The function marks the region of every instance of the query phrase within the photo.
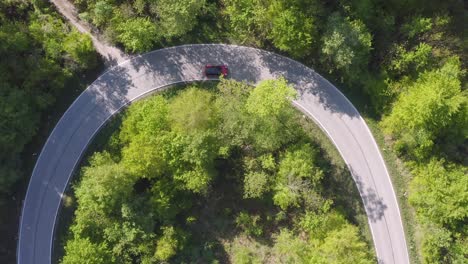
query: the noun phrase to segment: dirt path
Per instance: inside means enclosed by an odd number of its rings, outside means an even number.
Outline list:
[[[77,10],[74,5],[67,0],[50,0],[55,5],[57,9],[72,25],[76,27],[79,32],[85,33],[90,35],[93,43],[96,50],[105,60],[106,66],[112,66],[120,63],[130,58],[129,54],[126,54],[120,49],[110,44],[105,41],[103,36],[101,36],[99,32],[88,23],[79,19]]]

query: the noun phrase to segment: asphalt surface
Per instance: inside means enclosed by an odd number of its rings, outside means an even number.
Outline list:
[[[363,200],[367,214],[379,263],[393,263],[402,264],[409,263],[409,259],[398,205],[386,167],[374,139],[365,122],[358,112],[342,93],[326,80],[311,69],[293,60],[265,51],[246,47],[216,44],[181,46],[159,50],[135,57],[110,69],[102,75],[79,96],[59,121],[46,142],[38,159],[31,178],[24,203],[20,226],[17,257],[18,263],[51,263],[55,227],[63,193],[74,171],[89,143],[106,121],[131,102],[171,84],[204,80],[202,72],[204,64],[228,64],[230,71],[230,78],[255,84],[262,80],[284,76],[298,91],[300,96],[293,104],[317,122],[335,144],[350,170]]]

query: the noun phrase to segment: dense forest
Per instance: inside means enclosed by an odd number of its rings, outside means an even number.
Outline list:
[[[0,159],[2,166],[0,172],[0,193],[8,192],[11,186],[21,173],[21,163],[19,156],[26,144],[30,142],[37,130],[41,117],[41,113],[54,104],[55,99],[63,90],[67,80],[84,69],[95,66],[97,58],[89,36],[83,35],[64,23],[56,16],[43,9],[35,8],[26,2],[4,1],[0,4],[0,25],[0,80],[0,145],[3,149],[0,153]]]
[[[89,159],[89,164],[82,169],[81,180],[74,186],[77,208],[62,263],[82,263],[83,258],[98,263],[216,263],[229,261],[234,263],[374,263],[369,245],[362,239],[358,228],[346,219],[351,217],[337,207],[324,189],[324,182],[333,180],[316,144],[301,126],[302,115],[291,106],[290,102],[296,95],[296,91],[281,79],[260,82],[255,89],[247,84],[224,80],[212,90],[189,87],[165,97],[159,95],[132,105],[124,115],[121,126],[111,137],[103,151],[94,153]]]
[[[465,2],[460,0],[333,0],[329,1],[307,0],[72,0],[80,14],[80,18],[92,24],[110,41],[133,53],[184,43],[232,43],[268,49],[294,58],[314,68],[347,94],[363,115],[377,122],[376,132],[385,134],[385,141],[409,173],[393,175],[394,179],[403,178],[410,183],[398,190],[400,203],[408,225],[413,229],[408,238],[414,261],[426,263],[465,263],[468,258],[467,222],[468,218],[468,95],[466,89],[466,23],[467,11]],[[0,2],[0,170],[0,192],[2,203],[8,203],[11,195],[25,188],[17,185],[23,182],[29,172],[25,165],[34,158],[25,156],[25,148],[44,125],[42,121],[57,108],[59,95],[70,92],[68,84],[86,71],[95,68],[99,59],[93,50],[90,38],[77,32],[61,20],[47,2],[30,0],[5,0]],[[99,164],[110,159],[103,154],[93,164]],[[193,188],[209,182],[211,178],[201,178],[202,182],[194,183]],[[171,231],[158,230],[159,234],[168,233],[179,234],[175,226]],[[2,222],[7,215],[1,213]],[[414,211],[416,220],[411,220]]]

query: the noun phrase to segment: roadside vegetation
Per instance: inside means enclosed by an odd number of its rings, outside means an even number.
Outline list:
[[[3,11],[0,15],[0,37],[1,41],[0,50],[1,61],[0,66],[1,81],[0,86],[1,99],[0,104],[0,144],[2,148],[0,159],[2,166],[0,174],[0,192],[5,193],[18,178],[21,169],[20,154],[26,144],[30,142],[38,128],[42,113],[55,103],[55,99],[63,90],[68,79],[72,78],[73,74],[78,74],[85,69],[95,66],[97,62],[97,57],[89,37],[81,34],[61,21],[56,15],[27,3],[12,5],[2,2],[0,7]],[[21,16],[25,19],[17,19]]]
[[[0,263],[13,263],[15,259],[15,249],[19,211],[27,177],[31,169],[32,159],[37,158],[37,150],[32,145],[42,145],[42,137],[46,136],[55,118],[55,112],[59,111],[64,103],[70,104],[72,95],[77,95],[82,86],[87,75],[99,66],[100,60],[94,50],[90,37],[81,34],[61,20],[60,16],[46,8],[27,1],[0,1],[0,233],[2,238],[0,244]]]
[[[351,260],[357,263],[374,263],[370,240],[366,241],[356,224],[356,212],[363,213],[362,203],[356,210],[345,210],[346,203],[334,199],[337,195],[324,187],[342,180],[343,174],[321,154],[325,152],[313,138],[302,114],[292,107],[290,103],[297,93],[283,79],[260,82],[255,89],[246,84],[224,79],[217,86],[208,90],[195,87],[190,87],[165,95],[157,95],[134,104],[123,115],[121,126],[112,135],[102,150],[91,155],[86,166],[82,168],[79,181],[73,187],[76,204],[75,216],[65,243],[65,254],[61,263],[81,263],[84,258],[95,263],[156,263],[160,262],[181,263],[214,263],[230,261],[236,263],[345,263]],[[356,187],[351,185],[349,192],[357,193]]]
[[[94,25],[110,41],[124,48],[127,52],[138,53],[172,45],[188,43],[232,43],[268,49],[296,59],[315,69],[342,90],[373,125],[374,132],[382,136],[381,145],[392,159],[388,164],[398,164],[392,176],[398,187],[398,196],[406,215],[415,217],[410,223],[413,230],[408,238],[413,263],[467,263],[468,175],[468,100],[466,81],[466,5],[460,0],[435,1],[405,0],[337,0],[330,1],[308,0],[135,0],[72,0],[83,19]],[[25,149],[42,129],[41,121],[61,103],[55,99],[64,93],[69,94],[68,83],[97,65],[89,38],[78,33],[61,20],[47,2],[32,0],[5,0],[0,3],[0,138],[0,191],[3,204],[11,203],[11,195],[22,191],[28,173],[25,164],[33,164],[30,153]],[[11,247],[6,255],[14,257]]]

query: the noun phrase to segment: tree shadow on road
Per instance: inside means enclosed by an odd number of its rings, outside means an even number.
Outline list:
[[[298,62],[288,58],[269,52],[263,51],[258,53],[262,58],[263,67],[270,69],[274,75],[279,77],[282,76],[295,86],[300,98],[308,94],[318,97],[318,101],[325,109],[334,113],[346,115],[352,118],[359,117],[359,113],[340,91],[328,81],[313,70]]]
[[[362,181],[360,176],[356,173],[350,165],[348,165],[349,169],[358,189],[365,207],[367,215],[371,222],[378,222],[384,218],[385,210],[387,209],[387,205],[383,201],[383,200],[374,189],[369,187],[365,188]]]

